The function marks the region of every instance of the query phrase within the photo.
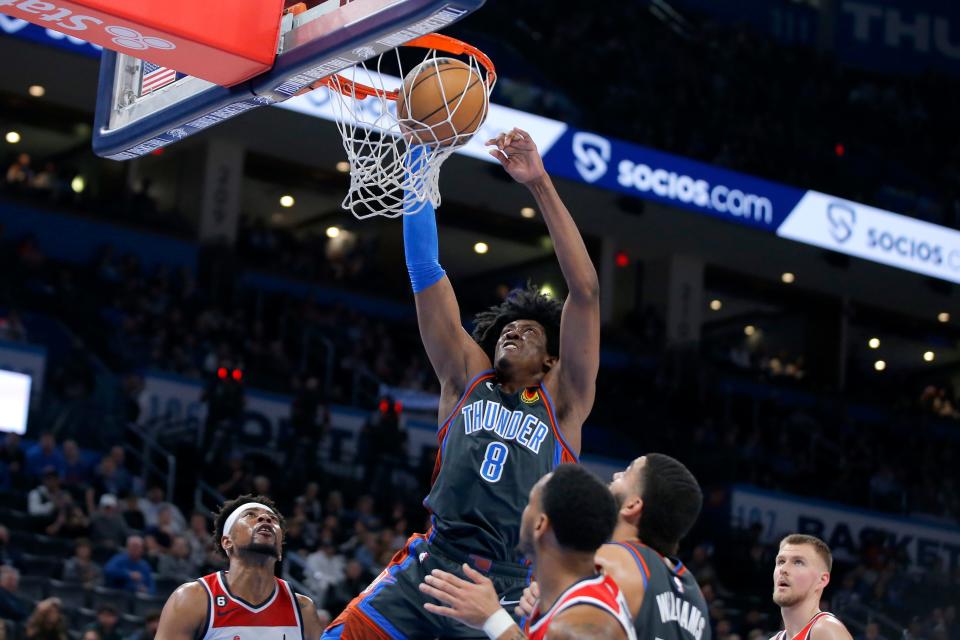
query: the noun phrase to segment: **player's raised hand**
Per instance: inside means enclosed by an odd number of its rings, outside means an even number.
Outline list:
[[[515,609],[515,613],[520,617],[530,617],[536,607],[540,597],[539,587],[537,582],[531,582],[529,586],[524,589],[519,605]]]
[[[419,586],[421,592],[448,606],[442,606],[431,603],[425,603],[424,608],[431,613],[455,619],[472,628],[481,629],[488,618],[501,608],[496,591],[491,581],[465,563],[462,569],[470,581],[464,580],[450,573],[434,569]]]
[[[490,155],[497,159],[506,170],[517,182],[525,185],[547,176],[538,150],[529,133],[517,128],[511,130],[487,141],[487,146],[495,146],[496,148],[490,151]]]

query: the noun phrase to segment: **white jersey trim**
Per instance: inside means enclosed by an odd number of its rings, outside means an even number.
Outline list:
[[[530,627],[531,632],[535,631],[547,620],[548,620],[559,611],[558,607],[562,607],[564,603],[564,598],[572,591],[586,586],[593,585],[602,584],[606,577],[602,573],[594,578],[585,580],[578,581],[569,587],[559,596],[550,609],[541,615],[539,620]]]
[[[214,597],[210,588],[204,579],[201,578],[197,580],[204,588],[207,594],[209,608],[207,618],[208,618],[206,627],[203,638],[207,638],[210,632],[213,628],[215,611],[214,606]]]
[[[234,597],[225,582],[223,571],[217,571],[217,579],[226,596],[233,602],[243,607],[252,613],[260,613],[274,603],[279,593],[275,579],[274,589],[270,598],[260,606],[254,607]]]

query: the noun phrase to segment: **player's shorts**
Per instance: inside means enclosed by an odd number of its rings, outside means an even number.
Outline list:
[[[421,593],[418,587],[432,570],[440,569],[466,579],[461,568],[463,563],[467,563],[491,579],[505,608],[518,623],[523,622],[515,617],[514,610],[530,580],[530,570],[514,564],[495,562],[487,559],[461,553],[445,541],[420,534],[412,536],[384,570],[362,593],[355,598],[324,632],[321,640],[412,640],[441,638],[460,639],[487,638],[482,631],[470,628],[454,620],[427,612],[422,604],[435,601]]]

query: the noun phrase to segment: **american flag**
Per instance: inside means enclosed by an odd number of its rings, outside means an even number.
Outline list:
[[[175,70],[160,66],[143,60],[142,67],[141,90],[141,95],[147,94],[171,83],[178,79],[179,76]]]

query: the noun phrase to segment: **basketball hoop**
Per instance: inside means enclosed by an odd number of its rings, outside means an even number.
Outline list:
[[[393,49],[354,66],[345,73],[328,76],[314,85],[327,87],[350,166],[350,186],[342,205],[359,220],[378,215],[392,218],[407,213],[416,213],[428,200],[435,208],[441,201],[438,184],[440,166],[459,147],[469,140],[486,118],[489,107],[489,97],[496,80],[495,68],[489,57],[474,47],[448,36],[429,34],[407,42],[402,46],[425,49],[426,53],[418,64],[405,70],[399,49]],[[424,122],[413,117],[413,107],[407,106],[402,118],[398,116],[398,100],[405,105],[413,104],[411,97],[417,82],[409,81],[431,74],[439,78],[440,66],[449,63],[446,54],[461,56],[462,68],[468,68],[467,80],[478,77],[483,93],[480,113],[471,117],[469,132],[458,131],[454,121],[475,81],[455,95],[444,94],[442,78],[436,81],[442,96],[443,119]],[[402,79],[394,78],[388,73],[397,70]]]

